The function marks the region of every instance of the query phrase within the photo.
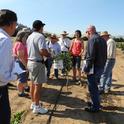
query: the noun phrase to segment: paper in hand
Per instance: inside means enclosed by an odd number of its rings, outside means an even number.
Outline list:
[[[12,72],[13,74],[16,73],[19,75],[27,71],[25,70],[24,70],[20,67],[19,63],[15,61],[14,66]]]
[[[91,66],[93,67],[89,70],[88,74],[91,75],[89,74],[94,74],[94,65]],[[86,60],[83,61],[82,72],[85,72],[84,69],[86,66]]]

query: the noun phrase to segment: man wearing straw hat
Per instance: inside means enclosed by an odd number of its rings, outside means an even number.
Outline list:
[[[112,83],[112,71],[114,67],[115,63],[116,53],[116,45],[115,41],[111,38],[110,37],[110,33],[109,35],[107,31],[105,31],[101,33],[101,37],[103,37],[107,43],[107,58],[106,65],[105,65],[103,74],[101,75],[100,84],[100,93],[108,93],[110,90]]]
[[[60,44],[61,50],[62,53],[66,54],[69,50],[71,42],[69,38],[67,38],[68,33],[65,31],[64,30],[61,34],[61,38],[60,36],[58,43]],[[64,75],[65,71],[64,67],[62,70],[62,75]],[[66,61],[63,61],[63,66],[65,62]]]

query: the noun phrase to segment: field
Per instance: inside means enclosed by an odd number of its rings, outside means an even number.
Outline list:
[[[114,69],[113,78],[113,82],[112,91],[108,94],[102,95],[101,98],[102,105],[104,106],[102,111],[98,113],[89,113],[84,111],[84,107],[86,106],[87,99],[89,99],[89,95],[87,89],[86,78],[82,76],[83,83],[82,86],[74,84],[73,85],[70,81],[68,88],[64,85],[66,81],[63,77],[61,77],[62,79],[58,81],[53,79],[54,80],[49,80],[48,83],[44,84],[43,89],[41,92],[41,101],[43,102],[43,106],[49,109],[49,113],[45,115],[34,115],[30,109],[29,109],[31,102],[30,97],[25,98],[21,98],[17,96],[16,84],[17,83],[13,82],[14,87],[9,87],[10,102],[12,111],[12,115],[17,114],[15,113],[20,112],[24,111],[24,112],[21,118],[22,124],[123,124],[124,122],[124,63],[124,55],[121,50],[118,49],[117,54],[116,64]],[[71,79],[72,72],[70,72],[70,74],[69,78]],[[62,89],[61,94],[60,93],[60,89],[61,91]]]

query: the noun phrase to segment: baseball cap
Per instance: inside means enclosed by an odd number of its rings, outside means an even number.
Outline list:
[[[38,20],[35,20],[33,23],[33,28],[35,29],[39,29],[45,25],[42,21]]]

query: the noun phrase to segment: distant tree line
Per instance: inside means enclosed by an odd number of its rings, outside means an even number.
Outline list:
[[[25,29],[31,32],[32,30],[28,27],[20,23],[19,25],[18,23],[18,27],[17,25],[14,35],[13,33],[13,37],[15,37],[19,31]],[[113,39],[117,42],[124,42],[124,38],[120,37],[118,38],[114,37]],[[82,41],[87,41],[89,39],[85,36],[81,38],[84,40]],[[51,33],[46,32],[44,35],[46,36],[44,37],[48,37]],[[71,40],[75,37],[67,37]]]
[[[117,44],[116,43],[117,48],[122,49],[120,50],[124,51],[124,38],[120,37],[121,38],[114,38],[114,40],[115,40]]]
[[[114,37],[114,40],[117,42],[124,42],[124,38],[121,37],[119,38]]]
[[[15,33],[14,32],[13,37],[15,37],[19,31],[24,30],[31,32],[32,30],[28,27],[22,24],[18,24],[16,28]]]

